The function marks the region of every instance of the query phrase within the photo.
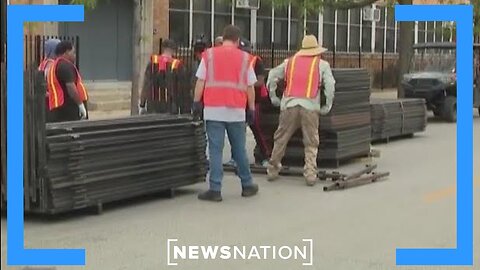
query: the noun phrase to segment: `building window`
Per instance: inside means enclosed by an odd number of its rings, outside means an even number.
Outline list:
[[[234,22],[235,25],[240,28],[243,37],[250,40],[250,10],[248,9],[242,9],[236,8],[234,14],[235,17]]]
[[[307,12],[307,15],[306,20],[307,18],[306,25],[306,31],[308,34],[315,35],[318,39],[318,33],[319,23],[318,18],[319,20],[319,12],[317,11],[313,11],[315,12]]]
[[[435,28],[435,40],[436,42],[440,42],[442,41],[442,37],[443,31],[442,22],[435,22],[436,27]]]
[[[394,9],[392,8],[387,8],[387,28],[386,47],[386,52],[389,53],[394,53],[395,51],[395,43],[394,45],[395,39],[395,24]]]
[[[169,2],[169,6],[170,10],[174,9],[188,11],[189,9],[189,0],[170,0]]]
[[[371,52],[372,50],[371,42],[372,40],[372,22],[368,21],[363,21],[362,30],[362,51],[365,52]]]
[[[193,38],[195,39],[201,37],[202,35],[209,40],[211,36],[211,0],[194,0],[193,3]]]
[[[347,51],[348,27],[348,11],[346,10],[338,10],[337,13],[337,34],[336,51],[345,52]]]
[[[426,42],[425,37],[425,24],[426,26],[425,22],[418,22],[418,43],[424,43]]]
[[[271,46],[272,38],[272,33],[271,35],[272,27],[272,9],[271,5],[266,2],[260,2],[260,8],[257,12],[257,37],[256,42],[258,48],[263,48]]]
[[[360,9],[353,9],[351,10],[350,11],[350,39],[349,50],[351,51],[355,51],[355,52],[359,51],[360,45],[360,19],[361,21],[360,13]]]
[[[220,36],[223,34],[223,30],[226,26],[231,24],[231,17],[232,5],[231,1],[215,1],[215,11],[214,32],[214,36]]]
[[[380,12],[381,12],[380,21],[376,23],[375,32],[376,30],[375,37],[375,52],[377,52],[379,53],[383,51],[384,46],[384,42],[385,20],[385,9],[383,8],[379,8]]]
[[[334,50],[335,28],[335,18],[334,11],[335,10],[330,7],[326,7],[323,12],[324,19],[323,28],[323,46],[329,50],[329,51],[333,51]]]
[[[433,42],[435,33],[435,29],[434,28],[435,22],[428,22],[427,25],[427,42]]]
[[[181,45],[185,45],[189,44],[188,36],[189,30],[189,0],[170,0],[169,25],[169,38]]]
[[[288,8],[284,7],[276,7],[275,9],[274,20],[274,39],[275,47],[279,49],[287,49],[288,47]]]

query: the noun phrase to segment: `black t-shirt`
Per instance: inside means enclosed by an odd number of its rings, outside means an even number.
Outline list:
[[[261,58],[257,58],[256,63],[254,67],[255,74],[258,76],[261,75],[265,75],[265,66],[263,60]]]
[[[265,75],[265,66],[263,61],[261,58],[257,58],[254,68],[255,73],[257,77],[263,75]],[[261,88],[257,87],[255,87],[255,98],[256,102],[260,102],[262,98],[261,95]]]

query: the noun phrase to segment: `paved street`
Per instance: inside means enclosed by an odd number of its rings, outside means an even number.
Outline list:
[[[305,186],[301,178],[289,177],[269,184],[263,176],[257,175],[256,180],[260,186],[260,196],[248,199],[240,198],[240,186],[235,176],[229,173],[225,175],[224,202],[217,204],[199,202],[195,195],[207,185],[201,184],[182,189],[174,199],[160,198],[155,196],[108,206],[103,215],[97,216],[86,213],[77,213],[52,219],[33,217],[26,218],[25,238],[27,248],[87,248],[87,269],[126,269],[151,270],[166,269],[166,243],[168,238],[178,238],[182,243],[195,244],[237,245],[294,244],[305,238],[314,238],[314,266],[310,269],[353,270],[395,269],[395,247],[442,248],[454,247],[456,241],[455,204],[455,143],[456,125],[431,120],[426,132],[411,138],[373,146],[382,152],[378,161],[379,171],[389,171],[392,175],[387,181],[338,192],[324,193],[321,184],[311,188]],[[297,262],[280,261],[266,262],[222,261],[196,264],[191,262],[182,262],[175,269],[300,269]],[[475,204],[480,203],[480,119],[475,111],[474,127],[475,149]],[[2,217],[1,224],[2,269],[23,269],[19,268],[5,268],[6,222]],[[480,262],[480,238],[477,233],[475,243],[476,263]],[[342,167],[342,171],[351,171],[363,164],[359,162]],[[480,212],[476,211],[475,217],[476,227],[480,224]],[[479,263],[473,268],[454,268],[459,269],[480,269]],[[254,143],[250,137],[250,148]],[[56,269],[70,269],[65,266]],[[229,157],[226,149],[225,160]]]

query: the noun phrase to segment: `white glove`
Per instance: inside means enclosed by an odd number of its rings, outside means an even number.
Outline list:
[[[324,116],[325,115],[327,115],[330,111],[332,107],[332,105],[324,105],[326,106],[322,106],[320,109],[320,114]]]
[[[147,111],[146,104],[143,108],[139,103],[138,107],[138,111],[139,115],[146,115],[147,113]]]
[[[79,115],[81,120],[83,120],[87,119],[87,112],[84,104],[83,103],[79,105],[78,104],[79,111]]]
[[[271,100],[271,104],[275,107],[280,107],[281,103],[281,100],[277,97],[272,97]]]

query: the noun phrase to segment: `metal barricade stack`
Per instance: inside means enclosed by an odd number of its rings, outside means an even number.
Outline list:
[[[427,109],[424,99],[374,99],[371,103],[372,125],[372,139],[374,142],[381,141],[389,141],[389,139],[408,135],[425,131],[427,124]]]
[[[47,163],[45,177],[47,179],[49,192],[47,204],[40,209],[41,212],[55,213],[72,210],[157,192],[205,181],[206,169],[205,149],[206,145],[203,122],[194,122],[188,117],[161,115],[150,115],[111,120],[88,121],[48,124],[46,132]]]

